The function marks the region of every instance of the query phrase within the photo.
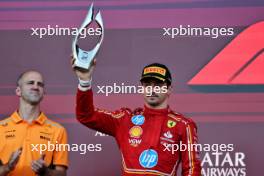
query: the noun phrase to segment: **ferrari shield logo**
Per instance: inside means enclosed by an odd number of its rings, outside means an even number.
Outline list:
[[[176,122],[172,120],[168,120],[167,125],[169,128],[173,128],[176,124]]]

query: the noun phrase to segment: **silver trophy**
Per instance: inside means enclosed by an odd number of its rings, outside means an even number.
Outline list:
[[[98,52],[103,40],[104,36],[104,29],[102,17],[100,11],[95,15],[94,12],[94,8],[92,3],[87,14],[81,26],[78,31],[78,32],[74,37],[73,41],[72,42],[72,51],[74,60],[73,67],[78,67],[78,69],[84,70],[88,70],[90,67],[93,60]],[[88,51],[82,50],[77,44],[79,38],[82,31],[88,27],[93,21],[93,20],[96,22],[101,30],[101,34],[99,42],[96,44],[94,48]]]

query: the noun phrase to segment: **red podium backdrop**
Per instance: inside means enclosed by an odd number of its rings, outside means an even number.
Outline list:
[[[172,72],[173,80],[173,93],[170,99],[170,105],[172,109],[192,118],[198,125],[199,144],[233,144],[235,150],[217,155],[212,152],[201,151],[201,160],[203,160],[203,175],[208,176],[257,176],[261,175],[263,162],[264,106],[264,60],[263,56],[264,42],[264,2],[256,0],[249,1],[243,0],[226,1],[216,0],[190,0],[186,1],[176,0],[134,0],[118,1],[110,0],[108,1],[95,1],[94,5],[101,10],[105,25],[105,38],[97,60],[97,66],[93,78],[93,86],[96,106],[106,109],[114,110],[124,106],[134,108],[143,106],[143,97],[139,94],[111,94],[107,96],[98,92],[98,86],[122,85],[139,85],[139,79],[141,71],[144,65],[154,62],[159,62],[167,65]],[[42,105],[42,109],[50,118],[63,124],[68,132],[70,144],[101,144],[102,152],[88,151],[84,154],[77,152],[70,152],[70,166],[68,172],[68,176],[118,176],[121,172],[121,158],[116,144],[113,138],[88,129],[77,122],[74,113],[77,82],[70,65],[71,44],[72,36],[68,35],[47,35],[41,36],[32,34],[34,30],[44,28],[75,28],[79,26],[86,13],[91,1],[4,1],[0,2],[0,49],[1,53],[0,76],[0,114],[1,120],[16,110],[18,102],[14,92],[16,79],[21,72],[30,69],[36,69],[43,73],[46,80],[47,93]],[[198,35],[172,36],[172,30],[181,26],[187,28],[232,28],[232,35],[209,36],[204,34]],[[82,39],[83,47],[95,41],[96,37],[88,35],[88,39]],[[170,28],[170,32],[166,34],[165,30]],[[242,162],[237,161],[242,157]]]

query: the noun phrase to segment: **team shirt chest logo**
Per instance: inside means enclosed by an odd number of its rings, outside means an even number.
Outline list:
[[[171,139],[173,136],[170,131],[166,131],[168,132],[164,133],[164,136],[169,139]]]
[[[145,120],[145,117],[142,115],[136,115],[132,117],[131,120],[134,125],[143,125]]]
[[[176,122],[172,120],[168,120],[167,123],[167,127],[172,128],[176,126]]]
[[[139,126],[133,126],[129,131],[130,136],[129,140],[129,144],[134,147],[137,147],[140,143],[141,145],[142,139],[140,139],[141,136],[143,132],[143,129]]]
[[[145,117],[142,115],[136,115],[131,118],[131,122],[136,126],[133,126],[129,131],[130,139],[129,137],[128,141],[131,146],[136,147],[140,144],[141,144],[142,140],[141,137],[143,133],[143,129],[139,126],[142,125],[143,125],[145,121]]]
[[[145,150],[140,154],[139,159],[139,161],[140,165],[144,168],[152,168],[156,166],[158,162],[158,154],[155,150],[151,149],[147,149],[149,150]]]
[[[139,126],[133,126],[130,130],[129,132],[130,136],[130,137],[135,138],[140,138],[143,132],[143,129]]]
[[[173,134],[169,131],[168,131],[164,133],[163,136],[160,137],[161,141],[162,139],[161,143],[163,144],[165,140],[166,141],[165,143],[167,144],[166,142],[168,142],[172,143],[176,143],[175,142],[173,139]]]
[[[5,138],[8,139],[12,139],[16,137],[15,133],[16,135],[16,130],[7,130],[3,133],[5,133]]]

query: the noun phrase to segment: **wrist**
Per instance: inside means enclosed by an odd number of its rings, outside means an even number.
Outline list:
[[[87,76],[89,75],[82,76],[84,75],[77,75],[77,77],[79,80],[86,81],[90,81],[92,79],[92,75]]]
[[[79,87],[78,85],[79,89],[83,90],[82,89],[88,90],[91,89],[92,83],[92,78],[88,80],[81,80],[79,77]]]

